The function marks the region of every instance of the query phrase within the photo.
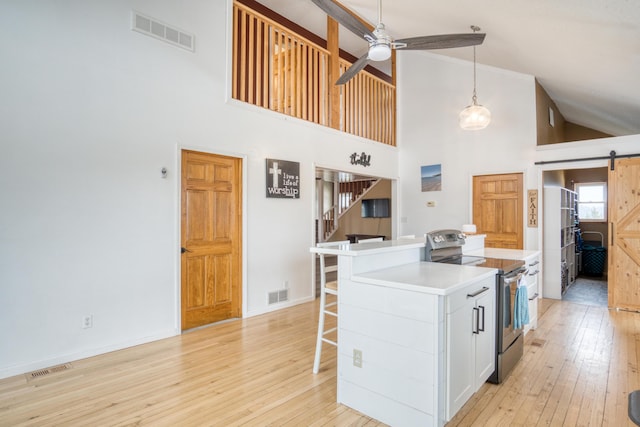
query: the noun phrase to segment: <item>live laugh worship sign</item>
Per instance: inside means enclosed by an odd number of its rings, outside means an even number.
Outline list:
[[[273,159],[266,159],[266,198],[294,198],[298,199],[300,196],[300,190],[299,163],[295,162]]]

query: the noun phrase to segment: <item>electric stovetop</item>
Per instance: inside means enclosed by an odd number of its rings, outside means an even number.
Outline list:
[[[515,260],[496,258],[462,255],[458,255],[441,259],[436,262],[452,264],[466,265],[482,267],[493,268],[500,270],[500,273],[508,273],[523,267],[525,263],[521,260]]]

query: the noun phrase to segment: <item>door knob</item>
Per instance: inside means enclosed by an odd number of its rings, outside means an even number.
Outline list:
[[[181,254],[184,254],[186,252],[193,252],[189,250],[184,247],[181,247]]]

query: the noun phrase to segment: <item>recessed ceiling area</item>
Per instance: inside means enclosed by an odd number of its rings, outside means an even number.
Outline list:
[[[477,63],[535,76],[556,104],[565,118],[570,122],[616,136],[640,134],[640,84],[637,78],[640,68],[640,2],[627,0],[538,0],[534,1],[514,0],[487,0],[480,2],[473,0],[444,1],[430,0],[382,0],[382,19],[389,33],[398,38],[428,35],[471,32],[470,25],[478,25],[487,35],[482,45],[477,48]],[[257,0],[262,4],[322,37],[326,38],[326,15],[310,0]],[[378,19],[377,0],[340,0],[342,4],[374,25]],[[365,41],[340,27],[341,48],[360,58],[369,47]],[[472,61],[474,51],[470,48],[436,50],[431,53]]]

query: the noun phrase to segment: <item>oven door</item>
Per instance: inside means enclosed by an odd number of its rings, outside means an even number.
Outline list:
[[[502,330],[499,336],[498,351],[502,353],[513,343],[522,332],[522,328],[514,329],[514,314],[515,296],[520,279],[523,277],[523,270],[520,269],[513,272],[502,275],[500,279],[499,310],[500,310],[499,317]]]

